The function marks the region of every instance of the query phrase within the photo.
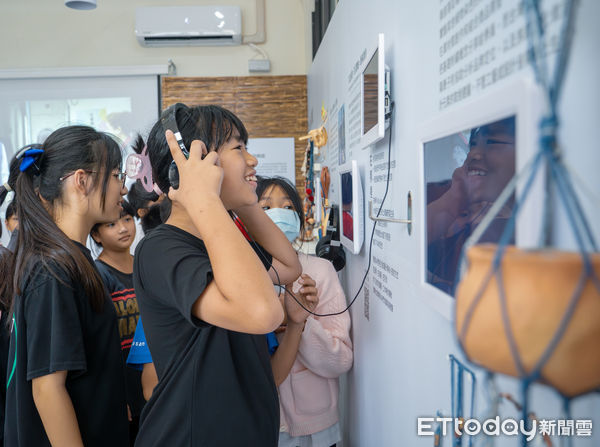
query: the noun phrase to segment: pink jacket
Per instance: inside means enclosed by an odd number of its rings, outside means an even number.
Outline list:
[[[350,314],[346,312],[340,315],[329,317],[317,317],[310,315],[307,319],[296,359],[289,375],[279,387],[281,424],[283,430],[295,437],[315,433],[334,425],[338,420],[338,377],[350,369],[353,361],[352,343],[350,337]],[[317,257],[298,254],[304,272],[314,278],[318,290],[319,302],[316,312],[322,314],[340,311],[347,306],[346,299],[334,268],[331,262]],[[293,291],[299,290],[300,286],[297,282],[293,284]]]

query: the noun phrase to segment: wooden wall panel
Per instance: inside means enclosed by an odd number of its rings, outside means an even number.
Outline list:
[[[162,77],[162,105],[163,109],[175,103],[180,102],[190,105],[216,104],[231,110],[243,121],[251,138],[266,138],[291,137],[295,138],[296,185],[301,197],[304,197],[304,186],[300,171],[304,156],[306,142],[297,139],[307,133],[307,105],[306,76],[259,76],[237,77]]]

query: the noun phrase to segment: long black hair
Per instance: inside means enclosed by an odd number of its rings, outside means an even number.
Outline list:
[[[63,177],[79,169],[83,169],[91,173],[93,189],[101,187],[101,208],[104,209],[107,189],[113,170],[121,167],[122,159],[120,147],[112,137],[87,126],[67,126],[54,131],[41,146],[43,152],[30,167],[18,173],[14,187],[17,201],[17,213],[19,220],[19,233],[17,247],[14,254],[3,258],[2,262],[8,262],[9,281],[3,281],[0,285],[0,295],[4,302],[12,301],[13,297],[21,294],[34,267],[44,268],[60,280],[60,272],[67,272],[74,283],[81,284],[94,310],[100,311],[105,300],[105,292],[101,278],[82,252],[56,224],[53,215],[55,207],[63,201]],[[12,161],[21,163],[19,159]]]
[[[230,111],[216,105],[209,105],[189,107],[179,102],[162,113],[175,113],[175,120],[185,145],[189,149],[193,140],[200,140],[204,142],[208,151],[215,151],[231,138],[236,129],[241,139],[246,145],[248,137],[247,131],[240,119]],[[149,133],[147,144],[147,151],[152,167],[153,180],[163,192],[167,193],[170,187],[168,176],[169,167],[173,159],[165,136],[165,132],[161,120],[158,120]]]
[[[0,278],[3,278],[0,282],[0,310],[7,312],[10,310],[12,301],[12,296],[4,293],[4,287],[8,288],[7,284],[13,276],[13,271],[12,267],[13,255],[11,251],[7,250],[2,250],[0,253]],[[7,197],[9,192],[14,191],[16,187],[16,180],[20,172],[19,166],[21,161],[15,157],[11,160],[9,168],[9,177],[0,187],[0,206],[3,204]],[[30,145],[21,149],[18,153],[30,147]],[[12,203],[17,203],[14,199]]]

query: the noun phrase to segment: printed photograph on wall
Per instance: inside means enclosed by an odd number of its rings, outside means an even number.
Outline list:
[[[346,156],[345,133],[345,117],[344,104],[342,104],[338,112],[338,121],[337,125],[338,131],[338,156],[340,165],[346,163]]]
[[[426,197],[425,211],[426,219],[426,282],[452,296],[457,283],[457,272],[463,245],[486,214],[496,199],[515,173],[515,115],[424,143],[424,173]],[[478,242],[498,242],[512,211],[514,196],[499,213]]]

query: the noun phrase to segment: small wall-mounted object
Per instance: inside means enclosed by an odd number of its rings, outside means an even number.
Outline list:
[[[325,229],[322,236],[316,246],[315,253],[318,257],[331,261],[336,271],[340,271],[344,268],[346,261],[346,257],[340,241],[340,230],[339,209],[335,204],[326,212],[327,217],[324,223]]]
[[[80,10],[88,10],[95,9],[97,5],[95,0],[65,0],[65,6],[66,6],[73,9]]]
[[[250,59],[248,62],[248,71],[251,72],[270,72],[271,68],[270,61],[269,59]]]
[[[148,47],[191,46],[203,46],[240,45],[242,41],[242,33],[241,11],[239,6],[178,6],[176,7],[141,7],[136,9],[135,33],[140,45]]]
[[[379,217],[373,213],[373,202],[371,199],[369,202],[369,218],[375,222],[379,221],[386,222],[406,224],[407,228],[408,234],[411,235],[412,229],[412,195],[410,190],[407,195],[407,219],[399,219],[387,217]]]
[[[302,137],[299,137],[298,140],[301,141],[309,139],[313,141],[316,148],[320,148],[326,144],[328,140],[328,135],[325,127],[324,126],[325,122],[318,128],[310,130],[308,134]]]

